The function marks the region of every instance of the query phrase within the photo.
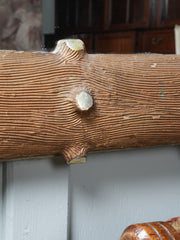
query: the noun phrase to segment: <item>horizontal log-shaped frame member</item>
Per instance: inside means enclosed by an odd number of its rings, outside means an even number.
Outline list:
[[[2,160],[32,156],[62,154],[64,155],[68,163],[84,162],[87,152],[105,150],[175,144],[180,144],[180,56],[176,55],[146,54],[87,54],[83,43],[79,40],[60,40],[54,52],[49,53],[45,52],[32,52],[0,51],[0,155]]]
[[[148,222],[150,223],[135,224],[130,226],[126,228],[121,237],[120,240],[180,240],[180,236],[178,232],[169,224],[166,222]]]

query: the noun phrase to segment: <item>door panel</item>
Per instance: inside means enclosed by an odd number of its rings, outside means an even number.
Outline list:
[[[69,179],[68,168],[64,161],[59,163],[49,158],[45,158],[43,159],[37,159],[21,160],[14,162],[4,163],[7,165],[4,169],[4,177],[6,175],[4,192],[3,199],[4,197],[3,212],[3,233],[2,240],[16,240],[14,239],[33,240],[40,239],[67,240],[68,234],[68,193]]]

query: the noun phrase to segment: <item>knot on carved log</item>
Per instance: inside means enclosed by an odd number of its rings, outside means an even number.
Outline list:
[[[65,146],[62,152],[64,156],[67,161],[68,164],[71,164],[82,163],[86,162],[86,157],[88,149],[88,146],[86,144],[82,144],[74,143],[74,145],[69,146]]]
[[[59,40],[55,49],[53,52],[55,54],[60,54],[62,58],[63,57],[69,61],[73,61],[82,59],[83,58],[85,53],[86,53],[85,46],[83,41],[79,39],[65,39],[63,40]]]

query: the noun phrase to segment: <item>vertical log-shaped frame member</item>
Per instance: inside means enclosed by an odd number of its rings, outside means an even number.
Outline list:
[[[126,148],[176,144],[180,144],[180,56],[176,55],[146,54],[87,54],[82,40],[59,40],[55,50],[51,53],[43,52],[30,52],[0,51],[0,155],[2,160],[23,157],[46,155],[63,154],[68,163],[85,162],[87,152],[91,151],[108,150]]]

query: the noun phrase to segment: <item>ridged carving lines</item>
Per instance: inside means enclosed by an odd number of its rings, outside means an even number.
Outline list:
[[[81,60],[86,52],[84,42],[79,39],[66,39],[58,41],[57,45],[53,53],[56,54],[60,54],[64,59],[68,61],[68,62]],[[74,105],[78,111],[83,112],[87,112],[93,105],[93,99],[89,92],[90,91],[87,91],[85,86],[80,86],[76,92],[75,97],[74,99],[73,97]],[[86,150],[84,146],[74,146],[72,147],[67,148],[64,152],[64,156],[66,157],[68,163],[71,164],[82,163],[86,162]],[[72,89],[72,93],[73,91],[75,89]]]
[[[180,114],[179,110],[180,102],[180,55],[146,54],[86,54],[84,43],[80,40],[69,39],[59,41],[55,50],[51,53],[43,52],[34,52],[0,51],[0,155],[2,160],[26,157],[63,154],[68,163],[84,162],[87,152],[139,147],[148,147],[161,145],[180,144]]]
[[[86,53],[84,42],[79,39],[65,39],[63,40],[59,40],[55,49],[53,52],[54,54],[58,54],[59,53],[64,60],[71,61],[79,60],[83,58],[85,53]]]

